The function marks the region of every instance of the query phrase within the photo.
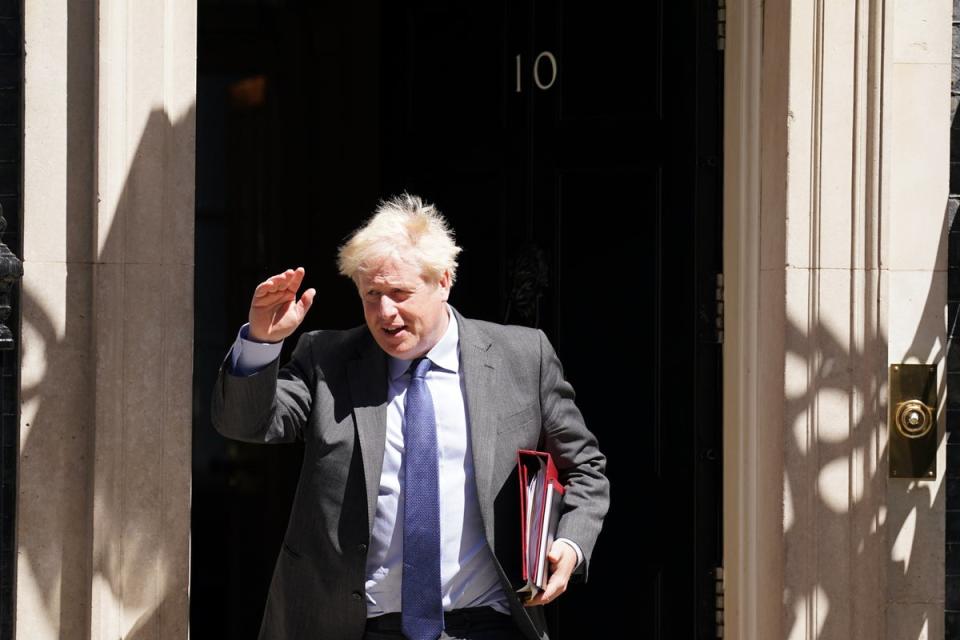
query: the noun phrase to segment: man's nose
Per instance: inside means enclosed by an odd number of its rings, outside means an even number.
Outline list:
[[[382,295],[380,298],[380,315],[384,318],[390,318],[394,316],[396,312],[396,306],[394,301],[387,295]]]

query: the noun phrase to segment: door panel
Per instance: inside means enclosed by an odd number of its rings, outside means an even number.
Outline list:
[[[575,586],[549,609],[553,636],[579,638],[596,631],[596,618],[583,613],[600,611],[611,623],[641,620],[641,637],[713,637],[713,568],[719,563],[719,466],[703,454],[708,445],[715,448],[720,415],[717,401],[719,349],[709,328],[715,320],[703,301],[711,300],[719,258],[717,177],[717,101],[699,94],[719,91],[719,57],[710,38],[710,3],[687,1],[668,3],[519,2],[463,7],[421,2],[392,2],[385,10],[383,95],[409,95],[385,121],[382,173],[387,192],[408,189],[434,200],[447,215],[466,249],[451,302],[468,315],[543,327],[556,346],[588,422],[608,456],[613,504],[591,566],[589,588]],[[424,38],[427,30],[444,34]]]

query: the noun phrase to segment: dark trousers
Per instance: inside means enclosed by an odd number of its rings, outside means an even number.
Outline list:
[[[510,616],[500,613],[489,607],[481,607],[455,610],[445,613],[445,628],[439,640],[525,640],[525,636],[518,629]],[[364,636],[364,640],[400,640],[404,638],[401,629],[401,618],[399,613],[391,613],[369,619]]]

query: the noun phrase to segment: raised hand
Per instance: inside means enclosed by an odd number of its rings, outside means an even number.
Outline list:
[[[282,273],[272,276],[258,285],[255,290],[249,312],[249,339],[260,342],[279,342],[292,334],[301,323],[312,304],[316,291],[312,288],[305,291],[297,301],[297,293],[304,277],[306,271],[301,266],[295,270],[289,269]]]

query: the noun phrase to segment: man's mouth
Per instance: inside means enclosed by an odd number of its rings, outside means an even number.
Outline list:
[[[406,325],[401,325],[403,326],[392,328],[384,328],[383,330],[389,335],[396,335],[401,331],[405,329]]]

